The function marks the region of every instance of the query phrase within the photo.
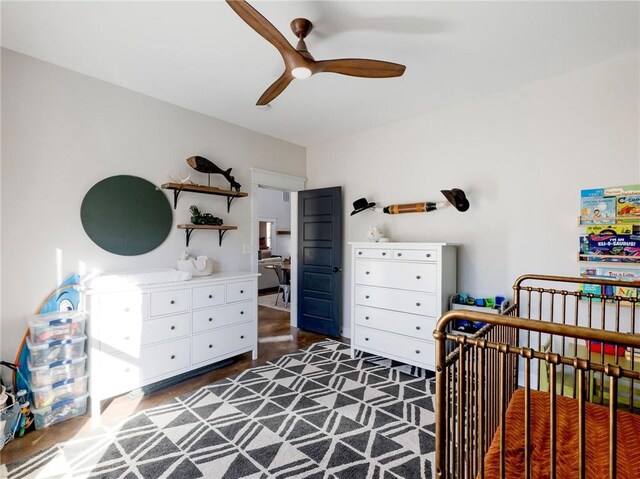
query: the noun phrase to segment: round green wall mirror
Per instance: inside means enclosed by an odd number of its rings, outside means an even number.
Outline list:
[[[152,183],[140,177],[123,175],[106,178],[94,185],[86,194],[81,205],[81,220],[85,231],[92,241],[104,250],[120,255],[130,256],[143,254],[153,250],[163,242],[170,232],[173,220],[171,206],[165,194]]]

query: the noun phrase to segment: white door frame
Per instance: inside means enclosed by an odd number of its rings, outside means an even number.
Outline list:
[[[297,327],[297,264],[298,224],[297,201],[297,192],[305,189],[306,178],[251,167],[251,272],[258,272],[258,258],[259,240],[258,223],[259,219],[258,206],[259,186],[291,192],[291,262],[290,320],[292,327]]]

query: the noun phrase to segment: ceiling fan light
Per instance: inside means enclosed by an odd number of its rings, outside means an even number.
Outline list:
[[[305,79],[310,77],[312,73],[310,69],[305,67],[296,67],[291,70],[291,73],[295,78],[300,79]]]

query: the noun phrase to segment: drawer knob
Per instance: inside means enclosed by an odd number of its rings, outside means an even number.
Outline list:
[[[172,304],[175,304],[175,302],[176,301],[172,300],[171,299],[170,304],[174,305]]]
[[[173,324],[170,329],[173,330],[175,330],[175,326]]]
[[[386,256],[386,252],[382,252],[382,256]]]
[[[130,339],[130,337],[129,336],[126,336],[123,338],[125,341],[129,341]]]
[[[421,278],[420,274],[419,276],[418,274],[416,277],[417,280],[420,280]]]
[[[426,255],[427,258],[430,258],[431,256],[430,252],[429,254],[428,252]]]
[[[240,290],[240,294],[243,294],[244,292],[244,290]]]
[[[415,350],[416,355],[417,354],[420,354],[420,350]]]
[[[244,313],[244,311],[240,311],[240,315],[243,315]]]
[[[366,295],[365,298],[368,299],[371,297],[368,295]]]
[[[369,316],[365,316],[365,320],[369,320],[371,318]]]
[[[125,368],[123,372],[126,373],[128,373],[130,370],[130,368],[126,367],[128,368]]]
[[[241,335],[240,338],[243,339],[244,339],[244,335]]]
[[[416,330],[420,330],[422,328],[420,326],[416,326]]]
[[[129,307],[125,307],[124,310],[125,313],[127,313],[131,310],[130,309]]]
[[[208,294],[208,298],[211,299],[213,298],[213,295],[210,294],[209,296]]]
[[[416,306],[418,307],[422,305],[421,304],[420,302],[416,302]]]
[[[367,337],[365,337],[365,341],[369,341],[369,338]]]
[[[362,251],[360,251],[359,250],[358,255],[362,255]]]
[[[402,256],[402,253],[397,253],[397,256],[400,257]]]
[[[368,275],[371,273],[368,271],[367,270],[365,274]]]
[[[209,319],[208,317],[208,321],[211,322],[213,321],[213,318],[210,317]]]
[[[210,345],[208,346],[210,349],[214,347],[213,346],[212,344],[208,344]]]
[[[175,355],[171,355],[171,359],[175,359]]]

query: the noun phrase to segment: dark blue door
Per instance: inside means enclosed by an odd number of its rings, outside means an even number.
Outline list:
[[[333,187],[321,189],[300,191],[298,197],[298,328],[336,337],[341,336],[342,309],[342,187]]]

